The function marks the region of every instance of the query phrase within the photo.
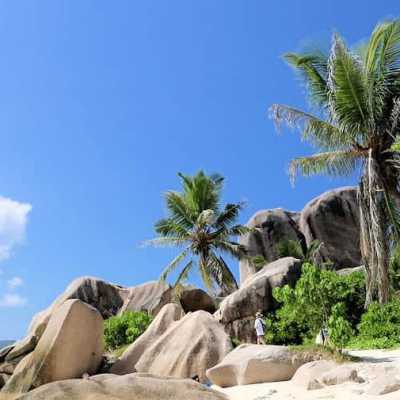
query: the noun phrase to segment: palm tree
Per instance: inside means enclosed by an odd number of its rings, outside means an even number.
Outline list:
[[[300,129],[303,138],[318,148],[319,152],[311,156],[294,159],[289,168],[292,180],[299,171],[304,175],[323,174],[334,176],[349,176],[357,170],[361,173],[358,192],[361,227],[361,250],[367,273],[367,306],[377,291],[380,303],[388,302],[389,295],[389,270],[390,248],[394,236],[400,232],[397,206],[400,200],[399,185],[399,173],[400,157],[398,142],[400,135],[400,20],[396,19],[379,23],[368,40],[362,45],[350,50],[338,33],[333,36],[331,50],[327,53],[317,50],[285,54],[285,59],[304,79],[311,104],[316,110],[315,115],[284,105],[273,104],[270,111],[278,127],[283,121],[290,127]]]
[[[181,264],[184,265],[174,285],[176,287],[187,278],[188,274],[194,267],[198,268],[205,287],[210,291],[214,291],[216,284],[221,290],[222,294],[227,294],[238,288],[236,280],[221,254],[228,254],[238,259],[246,255],[245,247],[233,241],[232,237],[241,235],[248,232],[248,228],[235,223],[243,204],[226,204],[222,209],[219,205],[224,178],[219,175],[208,176],[202,170],[192,177],[182,174],[178,174],[182,181],[183,192],[169,191],[165,194],[168,217],[160,220],[154,225],[159,237],[147,242],[153,245],[177,246],[182,248],[181,252],[171,261],[163,271],[160,279],[166,280],[167,276]]]

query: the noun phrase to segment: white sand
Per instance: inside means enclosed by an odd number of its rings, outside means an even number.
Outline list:
[[[302,388],[297,387],[289,381],[285,382],[279,382],[238,386],[224,389],[215,387],[214,388],[226,394],[230,400],[329,400],[368,400],[372,399],[393,400],[400,400],[400,391],[394,392],[386,395],[376,396],[368,395],[364,393],[370,384],[368,383],[349,383],[327,387],[322,389],[309,391]],[[400,350],[385,351],[383,350],[369,350],[367,351],[352,351],[351,354],[363,358],[364,362],[376,364],[385,363],[385,365],[394,365],[400,368]]]

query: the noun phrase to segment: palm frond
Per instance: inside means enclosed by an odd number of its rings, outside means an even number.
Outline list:
[[[160,278],[161,281],[165,281],[169,274],[173,272],[182,261],[188,256],[190,252],[190,248],[189,247],[185,249],[180,253],[166,266],[161,275]]]
[[[363,163],[364,154],[361,152],[353,150],[347,151],[338,151],[321,153],[306,157],[297,158],[291,161],[289,168],[289,173],[292,184],[300,171],[303,176],[309,176],[323,174],[335,177],[340,176],[349,176]]]
[[[361,142],[365,133],[369,119],[367,99],[367,93],[361,61],[354,56],[346,47],[342,39],[335,33],[333,40],[332,48],[328,63],[328,79],[330,115],[334,123],[339,129],[359,138]]]
[[[190,236],[190,232],[185,228],[184,224],[180,224],[169,218],[165,218],[160,220],[156,222],[155,227],[155,231],[162,236],[167,237],[172,237],[187,238]]]
[[[235,278],[233,274],[227,265],[222,257],[219,257],[214,253],[212,251],[208,257],[208,265],[211,276],[224,293],[228,294],[233,291],[239,289]]]
[[[303,248],[300,242],[295,240],[287,239],[288,240],[283,240],[277,243],[276,249],[280,258],[287,257],[293,257],[301,260],[305,257],[304,253]]]
[[[237,259],[243,259],[247,254],[247,250],[246,246],[240,244],[235,242],[221,240],[223,241],[218,241],[214,243],[214,248],[215,246],[216,250],[220,250],[224,252]]]
[[[191,212],[186,203],[184,198],[180,193],[173,191],[168,191],[165,195],[166,202],[167,208],[170,214],[169,219],[182,226],[186,229],[190,229],[193,225],[195,221]]]
[[[219,214],[215,222],[215,225],[217,228],[230,226],[232,224],[236,221],[238,217],[240,212],[243,208],[244,207],[244,203],[239,203],[237,204],[226,204],[224,208]]]
[[[169,237],[159,237],[152,239],[144,241],[142,244],[143,247],[149,246],[158,247],[170,247],[181,246],[187,243],[188,239],[186,238],[167,236]]]
[[[306,83],[309,96],[313,103],[321,107],[325,107],[328,99],[327,76],[327,57],[322,51],[317,50],[312,52],[308,52],[303,54],[293,53],[288,53],[283,56],[286,62],[299,72]]]
[[[194,264],[193,260],[190,260],[181,271],[177,278],[173,287],[175,288],[177,287],[186,281],[190,272],[194,265]]]
[[[282,104],[275,104],[270,107],[270,116],[274,121],[278,130],[284,121],[289,128],[300,130],[301,134],[302,140],[308,141],[316,147],[323,148],[328,150],[333,149],[342,149],[353,145],[355,138],[349,132],[343,131],[330,123],[310,114]]]

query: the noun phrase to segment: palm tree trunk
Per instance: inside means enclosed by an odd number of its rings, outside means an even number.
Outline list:
[[[389,299],[389,290],[390,286],[389,281],[389,245],[386,238],[386,233],[388,224],[385,207],[384,194],[384,187],[379,172],[378,164],[372,156],[372,152],[370,151],[363,177],[360,183],[359,190],[360,215],[361,231],[361,250],[367,273],[366,282],[366,306],[368,306],[373,299],[377,288],[379,302],[384,305]]]

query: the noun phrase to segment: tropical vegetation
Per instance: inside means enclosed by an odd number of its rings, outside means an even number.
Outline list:
[[[293,159],[290,165],[290,174],[293,180],[299,171],[306,176],[317,174],[325,174],[333,176],[348,176],[357,171],[361,174],[359,185],[359,200],[361,231],[361,250],[367,273],[366,285],[367,289],[366,306],[377,296],[380,303],[386,303],[390,297],[389,265],[391,246],[400,233],[399,212],[397,206],[400,199],[399,184],[400,144],[400,20],[396,19],[379,23],[365,43],[349,48],[342,37],[336,32],[333,36],[331,48],[328,52],[318,49],[286,54],[284,59],[303,77],[314,114],[285,105],[276,104],[271,107],[271,113],[278,126],[284,122],[289,126],[300,130],[303,139],[312,143],[319,151],[312,156]]]
[[[337,338],[341,333],[348,332],[347,327],[355,330],[364,311],[365,289],[365,282],[364,273],[356,272],[349,275],[339,275],[335,271],[327,270],[309,263],[303,263],[301,276],[294,287],[287,286],[273,289],[273,295],[279,306],[276,311],[266,317],[266,341],[274,344],[301,344],[314,340],[317,335],[322,328],[328,328],[330,334]],[[344,343],[336,341],[338,347]]]
[[[105,321],[104,328],[104,341],[107,349],[112,350],[117,349],[130,344],[134,342],[139,336],[143,334],[150,324],[153,318],[146,312],[138,311],[127,311],[119,315],[111,317]]]
[[[147,243],[158,246],[175,246],[181,249],[179,253],[166,267],[160,277],[164,281],[179,265],[183,266],[174,284],[175,288],[186,280],[190,272],[195,268],[199,271],[204,285],[211,293],[219,289],[221,294],[226,295],[237,289],[238,285],[234,276],[223,257],[225,255],[239,259],[246,256],[246,248],[235,241],[234,238],[248,232],[248,228],[236,223],[239,214],[243,207],[243,203],[231,203],[221,206],[221,194],[223,186],[224,178],[216,174],[208,176],[202,170],[193,176],[178,174],[182,183],[183,191],[167,191],[165,197],[168,216],[156,222],[155,229],[159,236]]]

